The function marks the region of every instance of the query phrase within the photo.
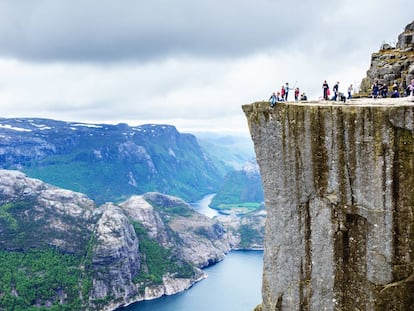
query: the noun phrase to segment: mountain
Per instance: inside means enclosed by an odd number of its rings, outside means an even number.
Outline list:
[[[133,127],[126,124],[111,125],[105,124],[90,124],[75,122],[66,122],[46,119],[24,118],[0,118],[0,169],[17,169],[33,177],[63,188],[84,193],[98,203],[109,201],[119,202],[132,195],[154,191],[180,197],[188,201],[195,201],[206,194],[215,192],[222,180],[222,176],[210,157],[199,145],[194,135],[179,133],[174,126],[166,125],[145,125]]]
[[[256,209],[262,206],[264,200],[263,189],[259,170],[255,159],[255,155],[252,141],[250,137],[246,136],[215,133],[195,133],[200,144],[206,151],[224,176],[224,178],[211,202],[210,206],[221,211],[223,213],[235,213],[242,214]]]
[[[263,205],[264,198],[262,182],[258,166],[255,159],[251,159],[250,161],[245,162],[241,170],[235,170],[227,173],[221,186],[212,200],[210,207],[220,210],[223,213],[238,213],[242,214],[251,211],[255,210]]]
[[[251,138],[249,136],[215,133],[199,132],[194,134],[201,145],[215,162],[217,167],[220,169],[223,176],[228,172],[232,170],[240,170],[245,162],[255,157],[253,145]]]
[[[137,301],[176,293],[187,288],[205,276],[201,268],[222,260],[235,242],[234,234],[218,222],[196,212],[186,203],[180,199],[154,192],[132,197],[118,204],[110,203],[99,205],[83,194],[59,188],[29,177],[18,171],[0,169],[0,306],[6,310],[36,310],[42,307],[52,310],[110,310]]]

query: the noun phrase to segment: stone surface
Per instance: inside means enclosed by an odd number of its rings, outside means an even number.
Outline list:
[[[248,122],[264,186],[267,215],[264,248],[263,299],[262,310],[410,310],[414,304],[414,137],[413,129],[414,105],[405,99],[396,99],[381,100],[368,99],[349,101],[345,104],[318,102],[281,104],[272,109],[268,103],[262,102],[243,106]]]
[[[414,77],[414,73],[412,69],[414,62],[414,21],[407,25],[402,33],[398,37],[397,45],[393,47],[389,44],[383,44],[378,52],[372,54],[370,67],[367,72],[367,76],[362,80],[360,88],[361,94],[370,94],[372,89],[373,82],[378,82],[379,84],[388,86],[389,96],[391,96],[392,87],[395,82],[397,84],[400,93],[404,93],[407,87],[407,86]]]
[[[147,229],[150,236],[155,239],[165,248],[175,249],[179,257],[189,261],[200,268],[206,267],[223,259],[226,254],[230,251],[236,240],[235,236],[231,232],[227,232],[222,224],[192,210],[189,204],[178,198],[157,193],[148,193],[143,196],[134,196],[122,203],[120,205],[129,217],[134,220],[138,221]],[[172,209],[178,206],[183,207],[189,213],[185,216],[169,214],[167,209]],[[163,206],[164,210],[155,209],[154,206]]]

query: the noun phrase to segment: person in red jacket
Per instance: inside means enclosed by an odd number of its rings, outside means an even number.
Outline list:
[[[294,91],[294,93],[295,101],[299,101],[299,97],[300,91],[298,87],[296,87]]]

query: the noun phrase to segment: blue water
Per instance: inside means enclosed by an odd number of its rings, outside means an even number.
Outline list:
[[[204,215],[210,218],[214,218],[214,217],[219,215],[219,212],[216,210],[209,207],[209,205],[215,194],[209,194],[205,196],[200,200],[196,202],[191,204],[191,205],[195,210]]]
[[[197,283],[189,289],[181,293],[170,296],[165,296],[155,300],[139,302],[119,310],[126,311],[252,311],[261,301],[262,259],[263,251],[233,251],[227,255],[223,261],[203,270],[208,274],[207,278]]]
[[[203,270],[208,274],[207,278],[197,283],[189,289],[183,292],[170,296],[165,296],[154,300],[148,301],[138,302],[125,308],[121,308],[122,311],[252,311],[261,301],[261,293],[263,258],[263,251],[232,251],[226,256],[224,260]],[[217,211],[208,207],[215,194],[210,194],[192,205],[195,210],[211,218],[218,215]]]

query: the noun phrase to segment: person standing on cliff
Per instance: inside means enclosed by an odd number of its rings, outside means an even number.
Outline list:
[[[350,86],[349,85],[347,92],[348,90],[348,98],[346,99],[351,99],[352,98],[353,86],[351,83]]]
[[[298,100],[299,102],[299,98],[300,92],[299,87],[296,87],[294,91],[294,95],[296,103]]]
[[[287,101],[288,101],[288,96],[289,91],[290,87],[289,89],[289,84],[287,81],[285,84],[285,89],[284,100]]]
[[[326,80],[325,80],[322,86],[323,90],[323,96],[324,100],[328,100],[329,99],[328,95],[329,97],[329,86]]]
[[[337,101],[339,90],[339,82],[338,82],[334,85],[333,89],[334,93],[334,95],[332,99],[333,101]]]
[[[280,94],[281,92],[281,98],[283,102],[285,98],[285,95],[286,91],[284,86],[282,85],[281,90]]]

